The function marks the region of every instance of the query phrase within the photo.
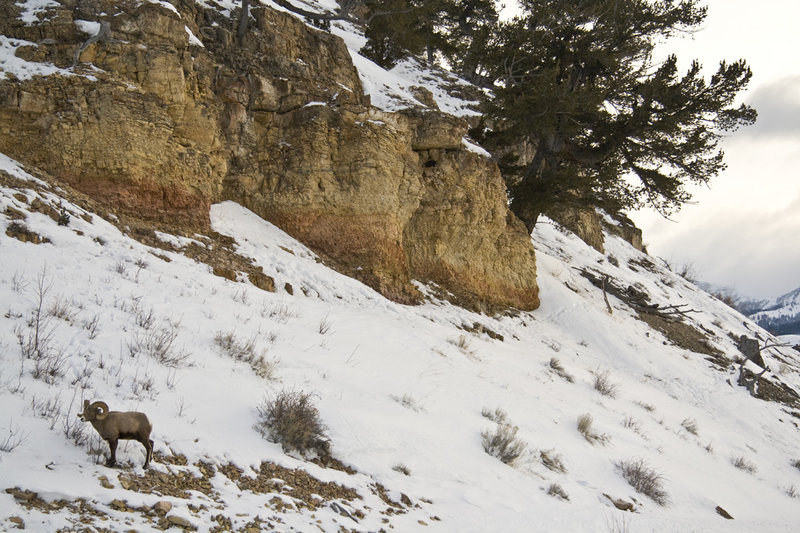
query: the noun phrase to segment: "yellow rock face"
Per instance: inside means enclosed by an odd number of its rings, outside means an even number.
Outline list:
[[[330,34],[314,30],[293,16],[260,6],[253,9],[254,22],[242,47],[235,42],[235,22],[194,4],[180,15],[153,3],[109,2],[111,37],[86,44],[89,36],[77,29],[71,20],[91,20],[91,14],[61,9],[29,28],[5,24],[14,37],[42,42],[20,53],[30,59],[70,69],[77,55],[76,75],[0,80],[0,152],[45,171],[113,208],[156,221],[207,224],[209,204],[225,199],[237,201],[307,244],[344,272],[357,277],[396,301],[412,303],[421,298],[410,280],[433,281],[462,304],[485,310],[507,307],[532,309],[538,306],[534,252],[527,232],[508,210],[504,185],[494,161],[465,149],[461,141],[468,127],[463,120],[427,108],[391,113],[371,108],[344,42]],[[187,28],[204,44],[190,44]],[[0,15],[12,21],[15,12]]]

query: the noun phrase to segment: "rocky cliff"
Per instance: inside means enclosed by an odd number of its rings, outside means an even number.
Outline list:
[[[150,1],[59,0],[34,10],[23,2],[0,0],[0,25],[4,46],[27,65],[50,65],[43,76],[7,72],[0,85],[0,152],[41,170],[117,210],[161,223],[180,224],[197,229],[207,225],[209,204],[222,200],[235,200],[314,248],[323,258],[399,302],[416,302],[421,297],[411,281],[434,282],[452,297],[475,308],[515,307],[530,310],[538,306],[534,252],[525,228],[509,212],[503,183],[494,161],[465,147],[466,122],[424,106],[390,113],[372,106],[343,40],[313,28],[292,15],[261,6],[252,9],[249,29],[241,46],[234,37],[237,14],[194,0]]]

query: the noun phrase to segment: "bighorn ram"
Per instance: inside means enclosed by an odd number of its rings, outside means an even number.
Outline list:
[[[116,448],[119,439],[128,440],[135,440],[139,442],[145,447],[146,455],[144,466],[147,469],[152,456],[153,442],[149,437],[153,427],[145,414],[138,412],[127,412],[109,411],[107,404],[101,401],[91,403],[86,399],[83,412],[77,415],[83,420],[90,422],[101,437],[108,442],[110,449],[110,457],[105,466],[112,467],[116,464]]]

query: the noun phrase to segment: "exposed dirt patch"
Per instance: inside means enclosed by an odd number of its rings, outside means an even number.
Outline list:
[[[780,403],[794,409],[800,409],[800,395],[786,384],[780,383],[776,383],[756,374],[745,368],[744,367],[742,378],[748,380],[757,379],[757,385],[754,396],[762,400]],[[741,386],[742,382],[740,379],[739,383]]]
[[[109,519],[107,514],[91,505],[84,499],[78,499],[70,501],[60,499],[52,502],[47,502],[34,492],[17,488],[9,488],[4,491],[13,496],[17,504],[29,511],[34,510],[46,514],[67,512],[70,516],[70,520],[77,527],[66,531],[112,531],[99,526],[104,523]],[[20,518],[20,522],[24,527],[24,521]]]
[[[216,492],[213,488],[206,473],[201,471],[203,475],[199,477],[194,476],[191,472],[183,469],[171,469],[168,473],[151,470],[146,471],[144,475],[140,476],[123,473],[119,475],[119,481],[124,489],[147,494],[157,494],[185,499],[191,498],[189,491],[195,491],[200,492],[212,498],[216,498]]]
[[[648,271],[655,274],[661,274],[662,272],[656,264],[649,260],[645,258],[635,258],[628,261],[628,265],[631,270],[637,271],[635,267],[639,267],[643,268]]]
[[[171,465],[184,466],[188,465],[188,461],[186,457],[182,454],[174,455],[164,455],[158,452],[154,452],[152,460],[157,463],[167,464]]]
[[[125,234],[150,247],[182,254],[211,267],[214,274],[232,281],[246,280],[256,287],[269,292],[275,292],[274,280],[263,272],[262,268],[237,252],[235,239],[212,231],[207,222],[188,221],[179,218],[172,222],[139,219],[127,211],[109,211],[100,203],[62,182],[37,172],[37,177],[49,183],[58,183],[59,195],[85,211],[95,213],[116,226]],[[55,204],[44,198],[49,189],[37,183],[18,179],[4,171],[0,171],[0,185],[23,191],[28,190],[38,195],[29,202],[27,194],[14,195],[23,203],[28,204],[28,211],[42,213],[61,225],[68,225],[70,216],[61,205]],[[27,217],[23,210],[7,208],[6,215],[15,220],[6,230],[7,234],[24,242],[42,243],[50,241],[30,230],[19,221]],[[157,237],[156,231],[189,239],[187,246],[178,247]],[[80,216],[90,223],[93,217],[87,213]],[[167,261],[166,256],[157,256]]]
[[[668,319],[661,316],[639,311],[637,313],[638,318],[646,323],[651,327],[662,333],[670,342],[679,347],[694,352],[707,355],[716,358],[721,358],[720,363],[725,359],[724,354],[708,342],[707,335],[696,328],[682,321]]]
[[[314,495],[321,496],[323,500],[345,500],[350,502],[361,499],[360,495],[353,489],[331,482],[323,482],[313,477],[305,471],[285,468],[270,462],[262,462],[254,477],[244,474],[244,471],[231,464],[220,467],[220,471],[240,488],[258,494],[268,494],[272,493],[285,494],[297,501],[301,502],[308,508],[313,509],[320,505],[320,499]]]
[[[478,334],[485,334],[492,339],[501,341],[504,341],[504,336],[501,334],[496,332],[483,324],[475,322],[471,325],[464,323],[457,326],[458,328],[471,333]]]
[[[37,244],[49,243],[50,240],[27,228],[24,224],[17,222],[12,222],[6,229],[5,234],[22,242]]]

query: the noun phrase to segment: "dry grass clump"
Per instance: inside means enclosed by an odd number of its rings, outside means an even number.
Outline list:
[[[560,377],[570,383],[574,383],[574,377],[567,372],[556,357],[552,357],[549,362],[549,366],[552,371]]]
[[[548,488],[547,493],[548,495],[560,498],[564,500],[569,501],[569,497],[565,490],[557,483],[552,483]]]
[[[398,463],[392,467],[392,471],[393,470],[402,474],[406,476],[410,476],[411,474],[411,470],[405,465],[401,463]]]
[[[603,395],[612,398],[616,398],[619,393],[619,386],[611,381],[609,375],[608,371],[602,371],[597,370],[591,372],[594,377],[593,384],[594,388]]]
[[[259,420],[255,427],[265,438],[281,444],[284,451],[297,451],[305,455],[311,451],[320,457],[330,457],[330,442],[326,435],[327,428],[321,421],[318,410],[313,404],[311,394],[295,391],[282,391],[276,395],[274,399],[267,399],[257,408]]]
[[[577,426],[578,431],[583,435],[586,440],[592,444],[605,444],[609,439],[608,435],[596,433],[593,428],[593,417],[587,413],[578,417]]]
[[[482,416],[498,424],[508,424],[508,415],[506,411],[501,408],[497,408],[493,410],[486,408],[482,408]]]
[[[634,459],[617,462],[616,466],[625,480],[638,492],[647,496],[661,506],[666,506],[668,502],[668,494],[664,488],[664,477],[653,469],[649,467],[643,459]]]
[[[682,421],[681,426],[688,432],[696,436],[698,435],[698,428],[697,423],[694,419],[687,418]]]
[[[746,459],[742,456],[732,456],[731,459],[732,464],[737,468],[745,471],[751,474],[755,474],[757,470],[756,465]]]
[[[561,459],[561,455],[554,452],[554,450],[541,450],[540,453],[540,458],[544,466],[550,470],[555,472],[564,473],[566,472],[566,468],[563,463]]]
[[[214,341],[221,352],[235,360],[243,362],[248,364],[256,375],[265,379],[273,379],[275,376],[276,361],[267,360],[265,356],[265,352],[257,350],[255,337],[245,341],[237,338],[233,332],[225,332],[219,331],[216,335]]]

